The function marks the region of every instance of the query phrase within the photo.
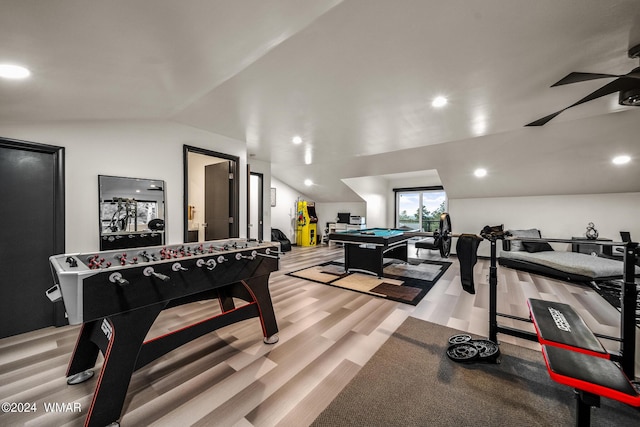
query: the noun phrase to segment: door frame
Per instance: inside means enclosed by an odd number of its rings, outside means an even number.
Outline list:
[[[233,175],[233,179],[229,183],[229,192],[230,196],[229,201],[229,207],[230,217],[234,219],[230,226],[230,237],[239,237],[239,185],[240,178],[238,174],[240,157],[226,154],[194,146],[183,145],[183,167],[184,177],[183,182],[184,186],[183,203],[183,242],[188,242],[188,222],[189,202],[188,198],[189,192],[188,186],[189,180],[189,176],[188,153],[194,153],[217,158],[221,158],[230,161],[230,170]]]
[[[29,151],[33,151],[53,155],[55,164],[54,189],[55,193],[53,198],[54,202],[53,216],[54,224],[54,249],[56,254],[65,253],[65,194],[64,147],[55,146],[51,145],[0,137],[0,147],[12,149],[19,149]]]
[[[247,238],[251,237],[251,229],[250,225],[251,221],[251,176],[256,176],[259,180],[258,209],[258,224],[254,224],[258,226],[258,240],[264,240],[264,174],[262,173],[250,171],[249,165],[247,168],[248,175],[247,173]]]

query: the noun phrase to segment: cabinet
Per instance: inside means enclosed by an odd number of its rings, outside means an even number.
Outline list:
[[[572,237],[571,240],[580,240],[582,242],[572,243],[572,251],[582,253],[588,254],[596,256],[612,256],[612,246],[603,246],[595,243],[585,242],[583,241],[587,239],[584,237]],[[611,242],[611,239],[603,238],[599,238],[595,241]]]
[[[343,223],[339,223],[329,222],[331,223],[326,223],[325,234],[323,238],[323,243],[330,243],[329,238],[330,233],[338,232],[350,230],[355,230],[366,229],[366,224],[358,224],[358,225]]]

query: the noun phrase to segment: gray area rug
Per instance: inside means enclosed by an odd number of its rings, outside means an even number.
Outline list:
[[[433,281],[437,276],[441,274],[441,265],[435,264],[428,264],[424,263],[415,265],[406,263],[393,263],[384,267],[384,274],[393,275],[403,277],[409,277],[422,280]]]
[[[421,260],[416,263],[406,263],[388,259],[384,266],[382,278],[378,278],[374,275],[357,272],[346,273],[343,262],[332,261],[288,273],[287,275],[353,291],[364,293],[378,297],[413,305],[417,305],[449,267],[451,262]]]
[[[557,384],[550,379],[540,352],[504,343],[500,345],[501,355],[500,364],[461,364],[451,361],[445,354],[449,337],[462,332],[409,317],[398,329],[328,407],[313,423],[314,427],[357,426],[531,426],[575,426],[575,402],[571,388]],[[640,426],[640,410],[603,398],[601,407],[592,409],[592,426]]]

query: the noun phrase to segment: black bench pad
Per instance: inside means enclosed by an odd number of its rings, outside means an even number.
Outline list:
[[[415,247],[421,249],[439,249],[439,248],[435,246],[435,239],[431,237],[427,237],[429,238],[422,239],[416,242],[415,243]]]
[[[529,298],[528,303],[532,320],[538,336],[540,344],[564,348],[602,358],[609,359],[609,354],[583,320],[568,304]]]
[[[551,378],[557,382],[590,393],[618,401],[636,407],[640,407],[640,395],[623,372],[613,361],[558,347],[542,345],[542,350],[545,362]]]

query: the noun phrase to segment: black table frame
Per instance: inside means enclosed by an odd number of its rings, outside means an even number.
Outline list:
[[[384,263],[384,257],[396,259],[406,262],[408,261],[408,241],[412,238],[404,233],[390,236],[379,236],[353,233],[331,233],[328,238],[337,243],[342,243],[344,246],[345,260],[345,271],[350,272],[355,271],[359,271],[376,274],[380,279],[383,275]]]

